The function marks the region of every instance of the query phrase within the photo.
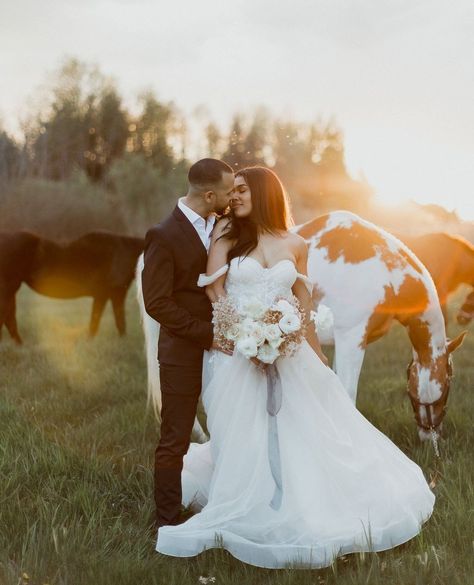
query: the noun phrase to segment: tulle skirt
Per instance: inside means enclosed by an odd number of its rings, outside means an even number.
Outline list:
[[[192,444],[185,458],[183,472],[183,503],[201,511],[181,525],[160,527],[156,549],[163,554],[181,557],[194,556],[206,549],[223,547],[239,560],[259,567],[280,568],[291,566],[314,568],[328,566],[337,556],[358,551],[380,551],[392,548],[414,537],[432,513],[435,498],[418,466],[406,456],[356,409],[333,371],[322,363],[305,341],[293,358],[279,358],[277,364],[282,386],[282,407],[276,416],[281,480],[281,502],[275,507],[276,481],[270,462],[269,443],[275,439],[269,432],[270,417],[266,408],[267,392],[266,377],[250,362],[239,354],[228,356],[215,351],[205,366],[203,398],[211,440],[204,444]]]

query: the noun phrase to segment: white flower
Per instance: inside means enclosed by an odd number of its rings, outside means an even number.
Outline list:
[[[255,323],[255,324],[250,334],[251,337],[255,339],[257,345],[261,345],[265,340],[265,335],[263,326],[261,324]]]
[[[257,345],[261,345],[265,339],[264,330],[262,324],[249,318],[245,318],[240,327],[242,334],[246,337],[251,337],[256,340]]]
[[[286,314],[295,314],[295,307],[290,303],[286,300],[282,299],[276,303],[275,307],[285,315]]]
[[[325,305],[320,303],[318,306],[317,311],[311,311],[310,317],[314,324],[317,329],[328,330],[332,329],[334,325],[334,317],[332,311],[329,307]]]
[[[266,343],[259,348],[257,356],[260,361],[267,364],[271,364],[279,357],[279,353],[277,349]]]
[[[258,347],[256,342],[254,338],[247,336],[238,340],[235,347],[237,351],[243,355],[248,358],[256,356],[258,351]]]
[[[297,315],[288,313],[283,315],[278,324],[283,333],[290,333],[300,330],[301,324],[299,317]]]
[[[277,348],[282,344],[284,340],[283,337],[280,337],[276,339],[268,342],[270,346],[276,349]]]
[[[253,330],[255,322],[254,320],[248,317],[241,322],[240,328],[242,333],[248,334]]]
[[[281,338],[281,331],[277,324],[269,324],[264,326],[264,331],[265,339],[270,342],[275,341]]]
[[[266,311],[266,307],[256,298],[252,298],[245,300],[242,304],[241,310],[243,315],[255,319],[260,319],[264,315]]]
[[[235,323],[234,325],[233,323],[225,333],[225,338],[231,341],[235,342],[238,338],[240,334],[240,328],[239,324]]]

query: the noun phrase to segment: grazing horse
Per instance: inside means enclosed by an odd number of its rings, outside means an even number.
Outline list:
[[[16,294],[22,283],[31,273],[37,245],[37,236],[26,232],[19,232],[15,233],[0,233],[0,336],[1,336],[3,325],[5,325],[12,338],[16,343],[21,344],[22,341],[18,331],[16,319]]]
[[[430,233],[419,236],[405,236],[397,235],[415,254],[429,271],[432,277],[437,290],[443,314],[447,324],[447,298],[462,284],[474,285],[474,245],[462,237],[445,233]]]
[[[157,359],[157,353],[160,325],[146,312],[143,297],[141,281],[141,275],[144,265],[143,253],[138,258],[136,269],[136,293],[144,332],[147,363],[148,393],[148,398],[147,403],[152,405],[157,418],[160,419],[161,409],[161,394],[159,372],[159,363]],[[202,443],[208,440],[208,437],[204,431],[197,417],[196,417],[193,427],[193,431],[196,442]]]
[[[0,307],[5,306],[3,320],[16,342],[22,343],[17,330],[15,316],[15,294],[22,281],[39,294],[55,298],[68,299],[86,296],[93,296],[93,306],[89,329],[90,336],[96,335],[104,308],[109,298],[112,303],[116,326],[120,335],[125,334],[125,300],[128,289],[133,278],[136,261],[144,246],[145,240],[101,231],[89,233],[69,243],[61,244],[27,232],[18,232],[4,235],[0,241],[0,303]]]
[[[474,291],[471,291],[467,296],[457,315],[457,320],[460,325],[465,325],[469,324],[474,317]]]
[[[407,390],[414,410],[420,438],[430,438],[432,431],[439,431],[445,413],[452,370],[450,354],[463,342],[466,331],[450,342],[446,338],[444,321],[435,287],[427,269],[405,245],[387,232],[350,212],[337,211],[319,217],[293,229],[307,241],[309,247],[308,274],[315,286],[313,294],[316,305],[320,302],[330,309],[333,315],[333,341],[335,345],[335,369],[352,400],[356,400],[358,381],[367,345],[386,334],[395,319],[406,328],[413,347],[413,359],[408,368]]]

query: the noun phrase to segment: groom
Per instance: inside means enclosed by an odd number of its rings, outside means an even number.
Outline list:
[[[205,273],[211,232],[215,221],[215,214],[222,214],[228,205],[233,191],[234,175],[230,166],[220,160],[205,158],[192,165],[188,174],[188,192],[178,202],[170,216],[148,231],[145,242],[142,288],[146,312],[161,324],[158,348],[162,400],[161,421],[161,435],[155,454],[155,497],[157,526],[179,524],[182,495],[181,476],[184,456],[188,449],[202,384],[202,362],[204,349],[213,347],[212,309],[204,289],[197,286],[198,274]]]

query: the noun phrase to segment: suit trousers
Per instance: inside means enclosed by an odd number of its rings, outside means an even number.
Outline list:
[[[176,524],[179,520],[182,497],[181,474],[183,466],[183,458],[189,447],[192,429],[197,410],[197,406],[202,387],[202,361],[197,364],[180,366],[160,364],[160,379],[162,399],[161,420],[161,433],[158,445],[155,452],[155,494],[157,526]]]

